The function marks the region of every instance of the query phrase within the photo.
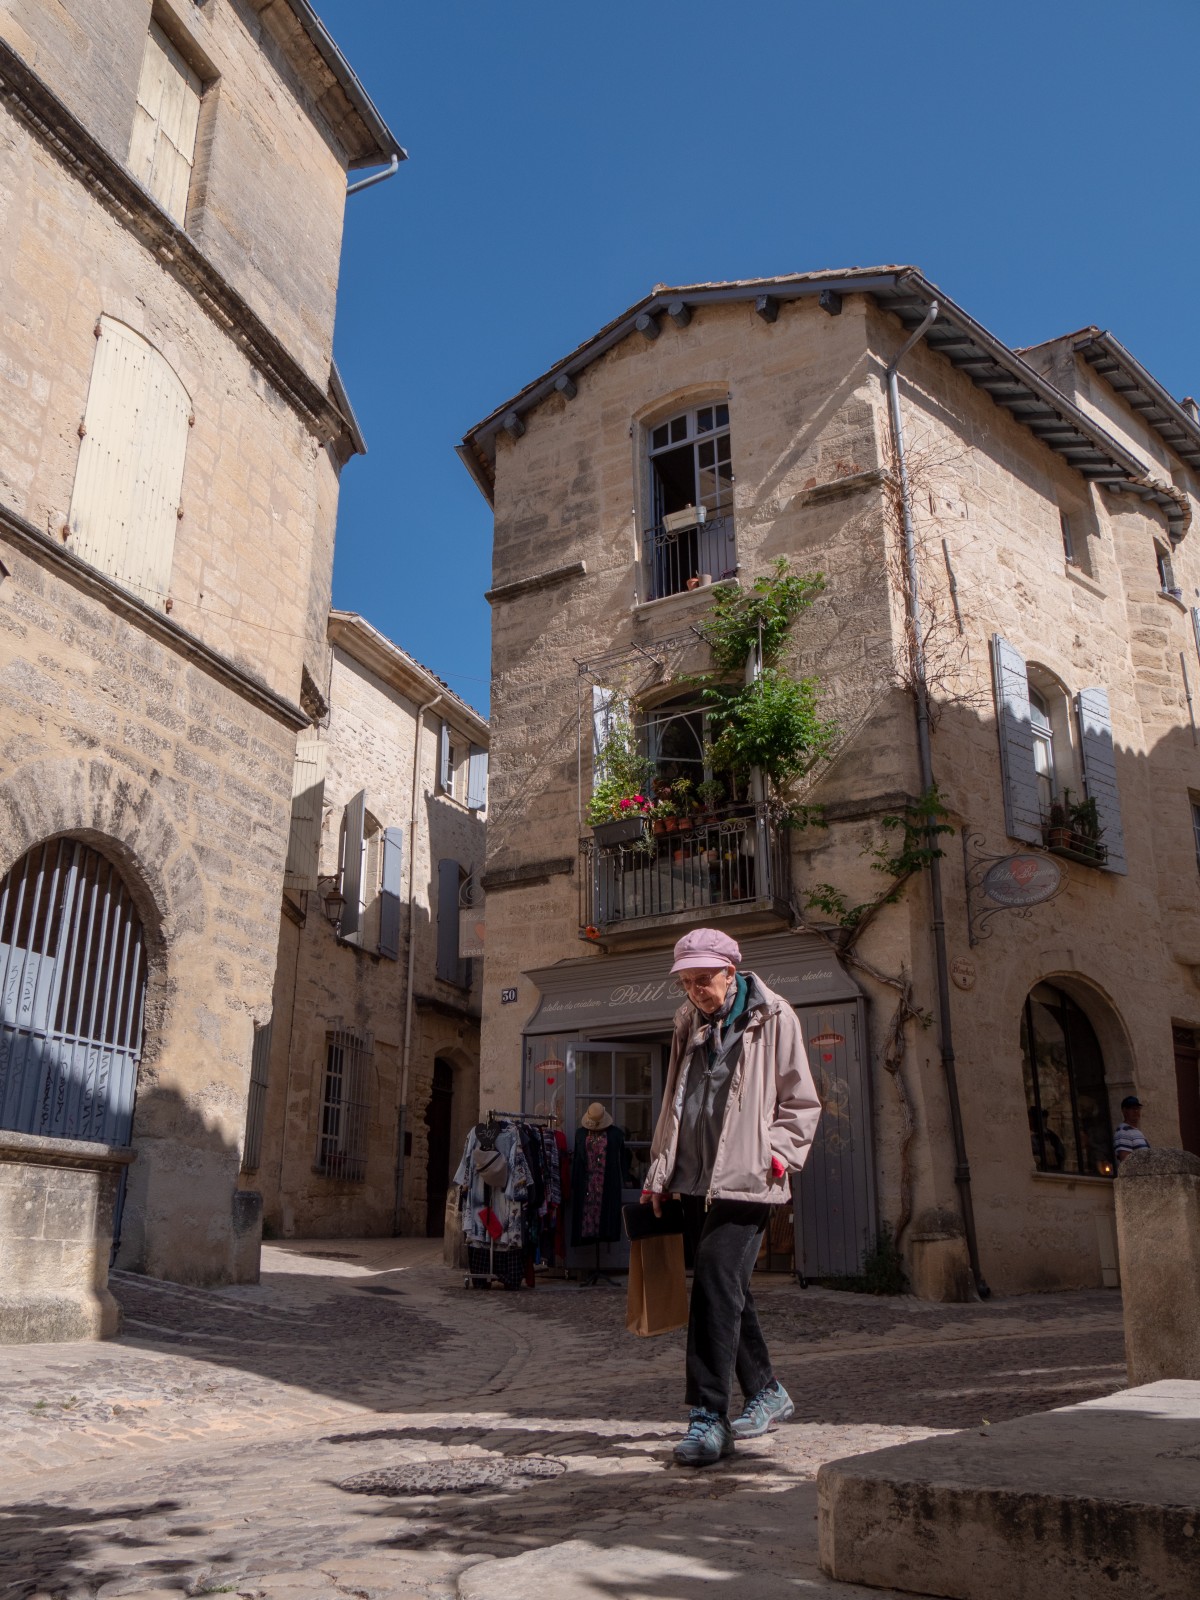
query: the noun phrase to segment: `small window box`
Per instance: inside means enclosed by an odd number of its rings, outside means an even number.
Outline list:
[[[705,525],[707,515],[706,506],[700,505],[686,508],[665,514],[662,519],[662,530],[668,534],[674,534],[684,530]]]
[[[645,821],[642,815],[627,817],[593,825],[593,832],[595,843],[599,848],[606,849],[632,844],[642,839],[645,831]]]
[[[1102,866],[1107,862],[1107,847],[1099,841],[1065,826],[1050,826],[1045,829],[1044,836],[1047,848],[1053,853],[1084,864]]]

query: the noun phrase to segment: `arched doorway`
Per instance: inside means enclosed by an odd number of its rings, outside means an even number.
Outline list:
[[[103,854],[77,840],[63,838],[36,845],[0,880],[0,1126],[22,1133],[119,1145],[130,1143],[138,1065],[142,1044],[146,965],[142,923],[118,868]]]
[[[1045,981],[1029,991],[1022,1016],[1021,1039],[1030,1139],[1038,1170],[1096,1176],[1114,1175],[1113,1134],[1103,1054],[1094,1026],[1080,1004],[1063,989]]]
[[[451,1171],[454,1074],[453,1065],[441,1058],[436,1058],[430,1100],[424,1116],[427,1129],[426,1197],[426,1237],[442,1237],[444,1230],[446,1193]]]

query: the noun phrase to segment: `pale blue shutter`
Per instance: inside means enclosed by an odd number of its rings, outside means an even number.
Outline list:
[[[458,901],[460,874],[459,862],[451,859],[441,859],[438,865],[438,902],[436,964],[437,978],[457,984],[459,978],[459,932]]]
[[[439,786],[443,792],[450,793],[453,786],[451,768],[451,737],[449,724],[443,719],[439,726]]]
[[[340,936],[344,940],[357,943],[360,939],[362,915],[362,866],[365,811],[365,791],[359,791],[348,803],[345,810],[342,883],[341,888],[345,903],[339,927]]]
[[[472,744],[469,756],[467,804],[470,810],[481,810],[486,807],[487,797],[488,752],[481,747]]]
[[[593,686],[592,692],[593,708],[593,782],[597,781],[604,775],[600,760],[600,753],[610,733],[614,712],[615,691],[599,686]]]
[[[1198,657],[1200,657],[1200,608],[1196,607],[1191,607],[1191,614],[1193,631]]]
[[[1034,755],[1027,673],[1024,660],[1008,641],[997,633],[992,639],[991,645],[1006,827],[1009,837],[1029,842],[1042,842],[1042,819]]]
[[[1110,706],[1106,690],[1100,687],[1091,687],[1079,691],[1076,700],[1081,740],[1081,753],[1086,797],[1094,800],[1102,830],[1101,842],[1107,849],[1108,870],[1124,874],[1127,870],[1120,810]]]
[[[379,954],[394,960],[399,958],[401,915],[401,884],[403,849],[403,830],[399,828],[386,828],[383,834],[380,903]]]

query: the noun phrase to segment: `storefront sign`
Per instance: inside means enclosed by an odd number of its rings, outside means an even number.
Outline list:
[[[976,982],[976,969],[974,963],[965,957],[955,957],[950,964],[950,975],[956,986],[965,991],[970,990]]]
[[[808,1043],[814,1047],[834,1046],[844,1044],[846,1039],[843,1034],[833,1031],[825,1031],[811,1036]]]
[[[1040,904],[1049,899],[1058,891],[1062,880],[1062,869],[1054,858],[1048,855],[1014,854],[995,862],[984,875],[981,886],[984,894],[997,905],[1007,907],[1026,907]]]

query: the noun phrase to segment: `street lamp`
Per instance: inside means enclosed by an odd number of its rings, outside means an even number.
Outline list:
[[[322,907],[326,918],[336,931],[339,926],[346,904],[346,899],[340,888],[338,881],[336,878],[329,880],[328,887],[323,890],[321,895]]]

